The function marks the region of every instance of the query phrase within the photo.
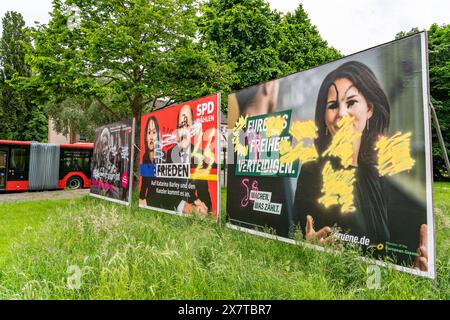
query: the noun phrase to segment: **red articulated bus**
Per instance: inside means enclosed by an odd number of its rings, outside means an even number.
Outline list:
[[[93,149],[93,143],[61,144],[62,145],[32,142],[0,140],[0,192],[9,191],[46,190],[51,190],[67,188],[71,189],[90,188],[91,164]]]

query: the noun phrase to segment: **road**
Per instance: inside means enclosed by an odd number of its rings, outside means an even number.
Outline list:
[[[71,199],[76,198],[82,197],[89,194],[90,189],[80,189],[82,190],[65,191],[67,190],[47,191],[24,192],[14,193],[0,193],[0,202],[9,202],[28,201],[51,200]]]

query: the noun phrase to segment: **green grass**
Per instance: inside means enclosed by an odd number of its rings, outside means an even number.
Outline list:
[[[435,183],[437,258],[437,280],[433,281],[388,268],[381,268],[381,287],[377,290],[367,288],[367,263],[359,260],[356,252],[349,250],[339,255],[325,253],[235,231],[210,221],[175,216],[132,207],[128,208],[89,197],[68,201],[50,201],[0,205],[1,236],[7,238],[0,244],[0,253],[4,262],[0,274],[0,298],[7,299],[450,299],[450,183]],[[73,274],[67,268],[76,265],[82,272],[79,289],[68,289],[67,281]],[[223,205],[226,196],[222,191]]]
[[[22,237],[33,237],[35,233],[48,218],[56,215],[56,208],[64,204],[66,202],[61,200],[59,201],[44,201],[17,203],[14,202],[0,203],[0,265],[6,256],[11,244],[19,238]]]

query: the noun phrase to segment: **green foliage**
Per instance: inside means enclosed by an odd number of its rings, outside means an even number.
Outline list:
[[[395,37],[395,39],[400,39],[400,38],[415,34],[416,33],[420,32],[420,31],[417,27],[413,27],[412,29],[411,27],[411,30],[406,32],[402,31],[398,32]]]
[[[16,77],[29,77],[31,74],[31,67],[25,62],[25,55],[26,47],[30,45],[30,39],[26,32],[25,23],[21,14],[16,12],[8,11],[2,19],[3,27],[3,31],[0,43],[0,115],[2,120],[0,123],[0,137],[4,139],[46,141],[47,137],[47,120],[43,108],[37,105],[32,102],[28,92],[25,91],[19,92],[11,85],[10,81]]]
[[[2,19],[3,31],[0,46],[0,53],[2,64],[2,73],[1,75],[3,79],[11,79],[16,74],[23,76],[29,76],[31,72],[30,66],[25,61],[25,50],[24,45],[31,42],[25,31],[25,23],[21,14],[13,11],[8,11]]]
[[[4,227],[2,235],[13,238],[0,246],[0,252],[4,262],[0,271],[0,298],[7,299],[224,299],[450,299],[449,238],[450,212],[448,191],[450,187],[448,183],[435,184],[437,260],[437,280],[433,281],[388,268],[381,267],[380,289],[368,289],[367,263],[358,259],[358,252],[349,250],[341,254],[332,254],[247,234],[227,228],[224,223],[218,224],[211,221],[171,215],[138,208],[134,204],[131,208],[88,197],[54,205],[50,201],[27,203],[12,203],[0,204],[0,221]],[[81,272],[80,289],[68,289],[69,266],[78,266]],[[17,214],[13,220],[7,212],[17,213],[25,207],[33,211],[34,215]],[[32,222],[39,215],[39,224]],[[34,228],[28,231],[27,224]],[[42,219],[47,214],[48,220]]]
[[[439,122],[444,141],[448,154],[450,154],[450,113],[448,112],[450,109],[450,25],[444,25],[440,26],[433,24],[427,32],[428,39],[429,70],[431,101],[434,106]],[[435,126],[433,121],[433,128],[432,137],[433,141],[432,146],[434,177],[435,180],[448,180],[449,178],[436,131]],[[396,39],[405,36],[419,32],[418,28],[413,28],[407,32],[400,32],[396,35]]]
[[[340,57],[339,53],[334,49],[328,47],[326,42],[320,36],[315,26],[312,25],[301,4],[294,13],[283,15],[275,10],[271,10],[269,4],[263,0],[212,0],[205,3],[202,7],[202,15],[199,21],[201,40],[208,49],[222,61],[226,62],[233,68],[235,77],[231,89],[238,90],[259,83],[318,65]]]
[[[448,112],[450,109],[450,25],[439,26],[434,23],[428,31],[429,47],[429,70],[432,102],[436,111],[448,155],[450,153],[450,112]],[[433,154],[434,176],[436,180],[450,179],[447,172],[435,130],[433,130]]]
[[[30,47],[28,58],[36,73],[31,83],[28,79],[19,86],[31,86],[41,93],[39,97],[48,103],[50,114],[58,121],[58,128],[68,130],[70,126],[82,129],[81,123],[85,120],[91,122],[83,126],[89,131],[89,127],[133,116],[139,121],[142,112],[151,110],[158,98],[169,98],[172,103],[215,91],[219,88],[227,87],[227,67],[217,64],[212,57],[195,41],[197,4],[196,0],[128,0],[119,2],[112,0],[67,1],[54,0],[52,16],[48,26],[42,25],[33,30],[34,47]],[[77,121],[78,117],[90,107],[100,112],[91,113],[91,117],[82,117],[83,121]]]
[[[49,116],[52,117],[54,129],[58,132],[67,136],[71,133],[75,132],[79,134],[84,134],[88,141],[94,141],[96,128],[106,123],[111,123],[115,121],[119,118],[123,119],[127,118],[128,114],[125,102],[121,104],[123,108],[113,112],[105,112],[105,109],[99,101],[88,97],[76,96],[69,96],[69,97],[59,102],[53,99],[46,104],[46,109]],[[114,98],[106,97],[106,104],[115,99]],[[120,103],[116,101],[115,103]]]
[[[342,56],[336,49],[329,47],[326,41],[322,39],[316,27],[311,22],[306,12],[301,5],[292,13],[290,12],[283,17],[281,28],[282,40],[280,41],[278,50],[280,55],[280,60],[284,63],[283,74],[284,75],[315,67],[342,57]]]

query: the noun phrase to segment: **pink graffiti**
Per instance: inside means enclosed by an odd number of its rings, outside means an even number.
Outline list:
[[[124,172],[122,178],[122,187],[125,188],[127,187],[129,179],[128,180],[128,176],[127,172]]]
[[[97,186],[104,190],[112,191],[114,187],[113,185],[100,181],[96,180],[93,180],[92,183],[95,186]]]

